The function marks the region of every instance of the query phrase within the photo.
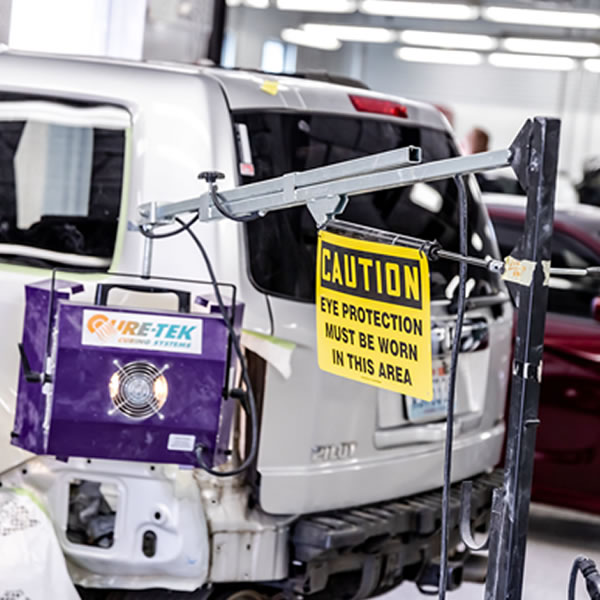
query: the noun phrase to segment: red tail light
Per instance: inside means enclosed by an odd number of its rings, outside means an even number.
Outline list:
[[[405,118],[408,116],[406,106],[393,101],[355,95],[350,94],[349,97],[354,107],[357,111],[381,114]]]

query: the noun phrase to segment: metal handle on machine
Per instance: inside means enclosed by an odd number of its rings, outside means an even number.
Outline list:
[[[110,291],[116,288],[119,289],[143,293],[160,294],[168,293],[176,295],[178,299],[178,312],[183,313],[189,313],[191,304],[191,293],[186,291],[170,288],[155,286],[128,284],[110,284],[103,283],[96,285],[95,304],[106,307]]]
[[[33,371],[32,369],[26,352],[23,343],[19,343],[18,348],[21,360],[24,376],[26,381],[30,383],[44,383],[44,374],[40,372]]]

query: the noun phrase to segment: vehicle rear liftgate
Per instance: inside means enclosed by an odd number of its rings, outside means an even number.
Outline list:
[[[420,148],[409,147],[267,180],[231,190],[217,191],[216,181],[223,175],[215,172],[201,173],[209,186],[208,192],[196,198],[168,204],[146,204],[141,207],[140,226],[147,235],[161,225],[171,224],[177,215],[189,213],[203,221],[225,218],[244,220],[260,217],[270,211],[306,204],[318,227],[356,238],[419,249],[430,260],[449,260],[460,262],[458,291],[457,322],[453,343],[445,454],[439,594],[444,599],[448,580],[448,534],[456,363],[466,302],[466,272],[468,266],[486,269],[502,275],[516,303],[518,314],[515,341],[503,485],[494,490],[489,540],[477,546],[470,530],[471,482],[463,483],[461,503],[461,536],[466,546],[473,551],[488,549],[489,561],[485,592],[486,600],[506,598],[516,600],[521,597],[536,433],[548,283],[551,272],[550,262],[560,123],[557,119],[537,117],[526,122],[508,149],[421,164]],[[423,240],[349,223],[335,218],[344,211],[348,197],[367,191],[380,190],[455,177],[459,190],[461,248],[459,253],[448,251],[434,240]],[[527,211],[523,233],[518,244],[504,261],[467,256],[467,204],[463,175],[511,166],[520,184],[527,191]],[[150,274],[153,238],[147,236],[142,275]]]

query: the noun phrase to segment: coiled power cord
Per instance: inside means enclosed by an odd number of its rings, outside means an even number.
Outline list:
[[[254,464],[258,451],[258,417],[256,403],[246,362],[239,339],[236,333],[228,311],[224,303],[213,267],[207,252],[197,235],[192,231],[191,227],[199,218],[197,214],[188,223],[179,218],[174,219],[180,226],[179,228],[162,234],[155,234],[149,231],[143,226],[139,227],[140,232],[146,237],[153,239],[163,239],[187,232],[203,257],[215,295],[219,309],[229,334],[235,352],[240,362],[241,368],[241,376],[245,386],[246,390],[230,390],[230,397],[238,399],[248,416],[250,424],[250,432],[251,440],[248,454],[239,466],[227,471],[221,471],[213,469],[204,462],[203,455],[205,448],[198,445],[195,450],[198,466],[211,475],[222,478],[241,474]]]
[[[456,380],[466,302],[467,263],[462,260],[459,264],[459,272],[457,316],[452,348],[448,398],[448,405],[444,459],[444,480],[442,506],[440,569],[438,594],[439,600],[445,600],[448,580],[449,511],[450,506],[451,475]],[[457,176],[454,180],[457,187],[459,218],[459,236],[460,252],[461,256],[467,256],[467,239],[468,209],[466,189],[462,178]]]
[[[594,561],[585,556],[581,555],[575,559],[572,567],[569,580],[568,595],[568,600],[575,600],[575,593],[577,577],[577,573],[581,572],[584,577],[588,594],[591,600],[600,600],[600,575]]]

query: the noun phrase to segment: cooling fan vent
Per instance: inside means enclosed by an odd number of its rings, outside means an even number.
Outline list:
[[[118,370],[112,375],[109,384],[109,389],[113,407],[111,413],[118,411],[131,419],[146,419],[156,414],[160,416],[160,411],[167,399],[168,391],[167,381],[163,373],[169,367],[165,365],[161,370],[151,363],[144,361],[135,361],[122,365],[115,361]]]

